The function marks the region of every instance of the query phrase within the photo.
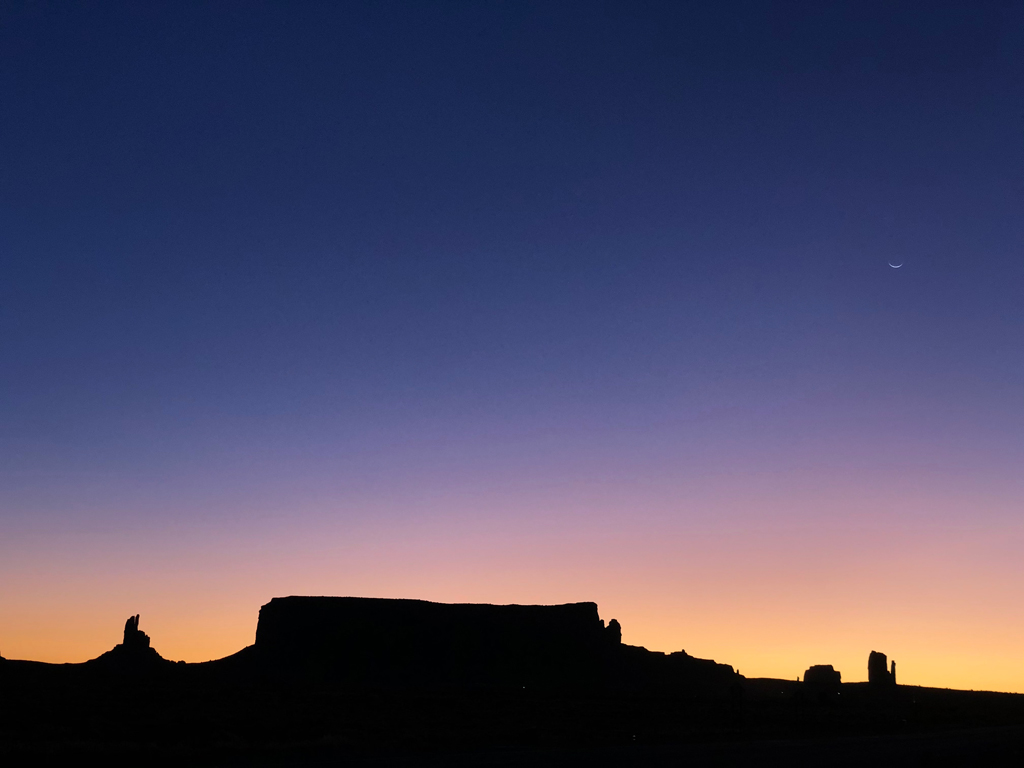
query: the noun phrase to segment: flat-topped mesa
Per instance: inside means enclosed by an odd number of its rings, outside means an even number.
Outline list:
[[[546,606],[433,603],[419,600],[342,597],[276,597],[260,609],[255,648],[262,662],[271,668],[305,672],[347,683],[392,687],[544,687],[585,686],[601,682],[604,658],[619,641],[617,622],[606,629],[593,602]]]
[[[605,626],[594,603],[539,605],[446,604],[418,600],[341,597],[277,597],[261,608],[252,658],[269,674],[303,677],[308,683],[411,689],[594,689],[677,690],[725,692],[740,679],[731,667],[677,653],[668,655],[621,643],[621,626],[613,619]]]

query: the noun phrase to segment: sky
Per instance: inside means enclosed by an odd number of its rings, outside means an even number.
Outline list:
[[[0,655],[10,658],[81,662],[119,643],[125,617],[136,613],[164,657],[197,661],[221,657],[253,642],[259,606],[278,595],[318,594],[502,603],[597,602],[602,618],[621,621],[624,642],[716,659],[749,676],[796,677],[812,664],[834,664],[846,681],[866,680],[869,651],[887,652],[904,683],[1024,692],[1024,81],[1024,5],[998,2],[738,2],[165,3],[3,3],[0,16]]]

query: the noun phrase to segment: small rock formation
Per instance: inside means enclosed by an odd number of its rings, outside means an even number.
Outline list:
[[[875,651],[871,651],[868,662],[868,679],[870,684],[874,686],[890,686],[895,685],[895,662],[892,663],[892,668],[891,673],[888,668],[886,654]]]
[[[134,674],[157,670],[173,663],[163,659],[151,645],[150,637],[139,629],[139,615],[129,617],[125,623],[123,641],[109,651],[90,661],[86,664]]]
[[[834,669],[832,665],[814,665],[807,669],[804,675],[803,688],[810,697],[824,703],[834,699],[839,695],[841,683],[841,673]]]
[[[621,644],[621,627],[619,623],[616,619],[611,619],[608,624],[606,629],[606,633],[611,642],[615,645]]]
[[[130,616],[126,622],[124,631],[123,644],[125,648],[142,650],[150,648],[150,637],[139,629],[139,623],[140,617],[138,614],[134,616]]]
[[[813,665],[804,674],[804,685],[823,686],[838,686],[841,682],[841,673],[834,669],[832,665]]]

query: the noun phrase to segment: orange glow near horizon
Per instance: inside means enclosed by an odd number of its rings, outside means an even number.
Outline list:
[[[880,650],[896,661],[899,681],[905,684],[1024,692],[1024,662],[1020,655],[1024,621],[1012,607],[1020,604],[1023,526],[1007,521],[972,527],[932,520],[895,527],[865,515],[843,525],[814,524],[808,514],[823,500],[810,493],[791,508],[788,526],[723,513],[715,524],[682,523],[669,506],[641,515],[582,512],[586,499],[558,517],[537,513],[512,521],[435,513],[414,523],[381,516],[378,524],[346,529],[326,514],[302,533],[270,521],[242,532],[229,526],[186,537],[169,531],[113,535],[68,535],[24,541],[19,553],[0,567],[6,583],[18,585],[0,596],[0,655],[53,662],[81,662],[117,644],[126,616],[138,612],[155,648],[167,658],[200,661],[226,656],[253,642],[259,606],[275,596],[309,594],[415,598],[444,602],[536,603],[597,602],[602,618],[621,621],[624,642],[662,651],[679,650],[732,665],[747,676],[794,679],[812,664],[833,664],[849,682],[865,680],[868,652]],[[722,510],[755,502],[751,493],[693,499],[679,504],[715,505]],[[938,513],[957,501],[932,498],[917,501]],[[772,500],[761,495],[759,504],[771,513]]]

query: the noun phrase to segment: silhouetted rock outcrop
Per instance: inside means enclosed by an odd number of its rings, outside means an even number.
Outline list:
[[[164,668],[174,663],[163,658],[151,645],[149,636],[139,629],[139,614],[128,618],[125,625],[122,643],[93,660],[86,663],[95,666],[110,667],[125,671],[140,671]]]
[[[430,603],[425,601],[337,597],[277,597],[261,608],[256,636],[257,656],[266,667],[282,672],[305,673],[351,685],[445,688],[556,687],[591,684],[614,640],[604,628],[594,603],[541,606]]]
[[[606,628],[606,633],[613,644],[617,645],[621,643],[621,627],[619,623],[616,619],[611,619]]]
[[[613,618],[605,627],[594,603],[541,606],[430,603],[425,601],[338,597],[277,597],[260,609],[254,658],[269,673],[357,687],[439,689],[583,689],[612,688],[647,689],[698,685],[705,690],[724,690],[738,678],[731,667],[693,658],[682,652],[668,655],[621,644],[621,627]]]
[[[721,696],[728,694],[731,687],[740,682],[741,678],[731,666],[691,656],[683,650],[666,654],[641,647],[622,644],[606,660],[608,687],[612,689],[636,692],[648,692],[657,691],[667,693],[686,691],[694,695]]]
[[[885,654],[875,651],[871,651],[869,655],[868,666],[868,677],[869,683],[875,686],[888,686],[895,685],[895,662],[893,662],[891,673],[887,666],[887,658]]]
[[[814,686],[838,686],[841,682],[841,673],[834,669],[832,665],[814,665],[807,669],[804,675],[804,681],[805,685]]]
[[[841,673],[830,665],[814,665],[807,669],[804,675],[804,690],[809,697],[820,702],[829,701],[837,697],[840,692],[841,682]]]
[[[140,616],[137,614],[126,621],[123,640],[123,644],[126,648],[139,649],[150,648],[150,637],[139,629],[139,624]]]

